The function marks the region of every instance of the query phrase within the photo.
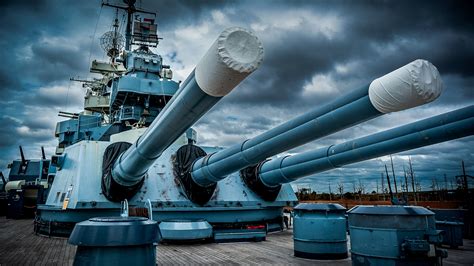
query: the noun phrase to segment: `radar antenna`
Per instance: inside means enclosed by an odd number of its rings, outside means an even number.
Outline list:
[[[132,19],[132,15],[135,13],[141,13],[154,15],[155,19],[156,17],[156,13],[154,12],[150,12],[136,8],[135,5],[136,0],[126,0],[122,1],[126,4],[126,6],[122,6],[111,4],[107,3],[109,2],[102,3],[102,6],[106,6],[113,7],[119,9],[125,10],[127,13],[127,21],[125,39],[125,50],[130,51],[132,43],[132,24],[133,20]],[[159,38],[156,37],[157,41]]]
[[[114,29],[113,31],[109,31],[103,34],[100,39],[100,44],[101,46],[110,58],[112,63],[115,63],[115,59],[119,54],[122,49],[123,49],[125,41],[124,37],[118,32],[119,25],[118,18],[118,9],[116,9],[116,16],[114,22],[114,26],[113,24]]]

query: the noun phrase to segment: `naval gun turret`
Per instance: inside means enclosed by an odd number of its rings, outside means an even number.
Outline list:
[[[140,188],[145,180],[145,176],[149,168],[163,152],[224,96],[228,93],[259,66],[263,59],[263,48],[258,38],[248,31],[240,28],[230,28],[221,33],[219,37],[186,80],[171,101],[138,140],[123,153],[119,153],[111,151],[123,147],[123,143],[115,143],[107,148],[106,155],[113,154],[110,158],[104,158],[104,162],[113,161],[112,167],[104,173],[102,187],[104,195],[113,202],[131,198]]]
[[[50,159],[57,172],[46,203],[38,207],[38,215],[35,221],[37,232],[56,235],[69,234],[75,223],[99,216],[117,216],[121,208],[121,202],[126,200],[130,207],[130,213],[141,214],[144,209],[158,222],[161,236],[168,240],[189,240],[212,238],[217,241],[264,239],[267,232],[283,229],[283,208],[297,204],[297,199],[289,183],[301,177],[359,161],[466,136],[472,135],[472,107],[352,141],[293,156],[274,157],[284,152],[344,129],[387,114],[429,103],[440,95],[443,86],[438,69],[428,61],[417,60],[370,82],[366,85],[253,138],[225,149],[199,145],[197,134],[191,127],[228,93],[261,65],[263,57],[262,44],[253,33],[245,29],[235,27],[224,30],[185,81],[181,83],[173,81],[171,69],[163,64],[162,57],[152,52],[146,44],[157,44],[156,25],[148,21],[134,21],[138,28],[156,29],[147,33],[132,31],[131,13],[138,11],[133,7],[134,1],[128,1],[128,17],[125,50],[118,54],[119,46],[107,47],[107,53],[112,57],[110,63],[94,62],[90,71],[103,74],[103,78],[90,83],[92,92],[86,100],[85,112],[71,115],[70,119],[59,123],[56,132],[60,142],[58,153]],[[118,32],[108,34],[112,44],[120,43]],[[131,52],[132,44],[139,46]]]
[[[6,212],[5,213],[7,218],[19,219],[20,218],[29,218],[33,217],[36,210],[37,204],[44,204],[49,187],[54,178],[54,168],[50,167],[50,160],[46,158],[43,146],[40,151],[42,155],[40,159],[32,159],[26,157],[22,147],[19,145],[20,159],[14,160],[7,166],[10,170],[8,176],[8,182],[4,179],[2,173],[3,185],[0,191],[5,193],[0,198],[7,202]]]

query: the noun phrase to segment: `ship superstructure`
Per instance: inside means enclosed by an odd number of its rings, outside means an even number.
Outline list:
[[[91,62],[90,73],[100,74],[101,77],[90,80],[71,78],[71,80],[82,82],[83,87],[87,88],[84,100],[84,111],[80,113],[74,113],[60,112],[60,116],[70,118],[57,124],[55,134],[59,141],[55,154],[62,154],[66,147],[84,140],[109,141],[111,135],[134,128],[147,127],[154,120],[178,89],[179,84],[172,80],[173,73],[169,65],[165,65],[161,56],[152,52],[150,48],[158,45],[160,38],[157,34],[156,13],[149,12],[135,8],[134,1],[126,1],[127,6],[122,6],[105,3],[102,5],[116,8],[117,12],[113,25],[113,30],[104,33],[100,39],[101,46],[110,60],[106,62],[95,60]],[[126,23],[125,38],[119,31],[118,10],[125,10],[129,19]],[[151,16],[154,18],[132,19],[134,13],[140,13]]]

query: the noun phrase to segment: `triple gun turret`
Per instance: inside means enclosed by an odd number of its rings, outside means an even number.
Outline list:
[[[191,143],[178,150],[175,165],[177,176],[190,200],[198,204],[209,202],[218,182],[230,174],[239,171],[244,183],[263,199],[270,201],[276,198],[282,185],[302,177],[356,162],[471,135],[473,131],[473,106],[469,107],[355,140],[292,156],[285,156],[268,160],[273,156],[344,129],[389,113],[400,111],[428,103],[439,97],[443,86],[439,73],[435,66],[425,60],[416,60],[371,82],[363,87],[287,122],[256,137],[209,155]],[[231,28],[224,31],[201,60],[176,94],[147,130],[133,145],[118,150],[114,164],[103,175],[102,189],[107,198],[117,201],[132,197],[140,188],[147,170],[162,153],[166,149],[213,106],[259,66],[263,58],[263,48],[257,37],[247,30],[239,28]]]

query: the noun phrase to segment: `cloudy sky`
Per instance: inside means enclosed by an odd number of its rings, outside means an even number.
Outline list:
[[[418,58],[427,59],[437,66],[446,88],[439,99],[425,106],[381,117],[289,151],[296,153],[346,141],[473,104],[474,98],[474,21],[472,14],[472,2],[454,1],[237,1],[143,1],[137,1],[137,6],[158,12],[159,33],[163,39],[155,51],[164,57],[165,64],[170,64],[177,80],[184,80],[221,31],[230,26],[239,26],[252,29],[263,42],[265,53],[264,64],[195,126],[200,144],[225,146],[254,136],[283,122],[368,83],[372,80]],[[0,171],[7,173],[6,165],[13,159],[19,158],[18,145],[22,145],[29,158],[40,157],[40,146],[44,145],[48,156],[53,154],[56,143],[54,136],[55,122],[62,120],[57,115],[59,110],[77,112],[82,110],[84,91],[80,84],[68,81],[70,77],[93,77],[87,72],[92,59],[106,59],[97,39],[111,27],[115,10],[100,7],[100,1],[29,1],[17,0],[0,2],[0,59]],[[395,173],[399,179],[410,155],[423,189],[428,190],[434,178],[444,187],[444,173],[448,178],[448,187],[460,171],[461,159],[465,161],[469,174],[474,175],[474,137],[466,138],[394,155]],[[296,182],[299,187],[308,186],[318,191],[326,191],[330,182],[334,191],[338,182],[344,183],[347,192],[360,180],[371,191],[375,189],[385,163],[389,163],[388,156],[319,174]],[[120,22],[125,17],[119,13]],[[112,4],[120,0],[110,0]]]

